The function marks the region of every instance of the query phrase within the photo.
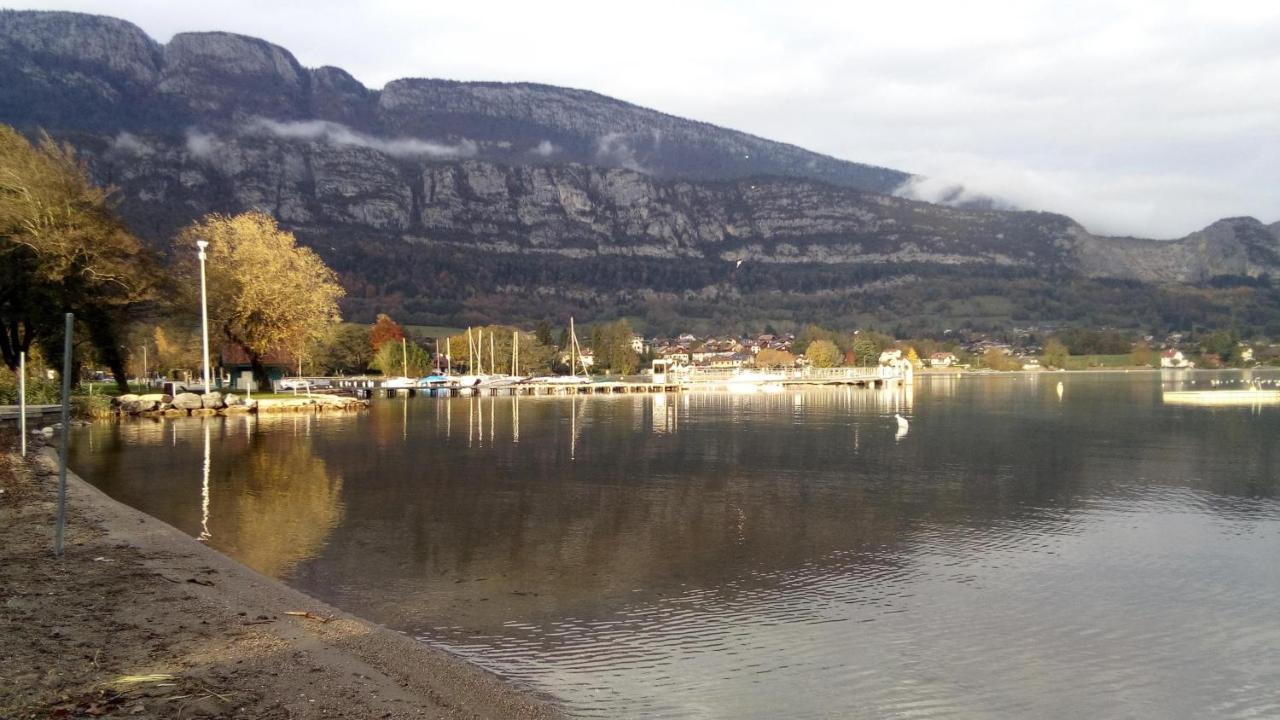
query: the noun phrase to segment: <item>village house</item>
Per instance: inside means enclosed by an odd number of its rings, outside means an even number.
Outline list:
[[[958,358],[954,353],[948,352],[935,352],[930,355],[928,364],[932,367],[952,367],[958,363]]]
[[[1161,368],[1189,368],[1194,367],[1194,363],[1186,359],[1183,353],[1179,350],[1170,348],[1164,351],[1161,356]]]
[[[219,355],[219,369],[221,375],[229,378],[228,390],[238,391],[242,392],[246,390],[265,391],[271,388],[260,388],[253,377],[252,367],[248,354],[242,346],[229,342],[221,348]],[[261,358],[269,380],[274,384],[298,369],[296,361],[291,354],[282,349],[273,349]]]
[[[700,363],[696,363],[696,367],[701,369],[722,370],[730,370],[743,368],[752,362],[754,358],[750,354],[744,353],[721,353],[713,356]]]
[[[894,364],[902,360],[903,354],[900,349],[893,348],[882,351],[878,361],[880,365],[889,365]]]

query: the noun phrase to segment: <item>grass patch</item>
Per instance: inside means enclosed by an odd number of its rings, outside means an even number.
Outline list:
[[[1070,370],[1083,370],[1093,368],[1148,367],[1135,365],[1130,354],[1117,354],[1115,355],[1090,355],[1070,356],[1067,361],[1065,369]]]

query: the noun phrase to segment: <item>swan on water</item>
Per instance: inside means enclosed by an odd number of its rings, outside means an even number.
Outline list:
[[[909,421],[905,418],[899,414],[895,413],[895,418],[897,422],[898,428],[901,430],[905,430],[909,429]]]

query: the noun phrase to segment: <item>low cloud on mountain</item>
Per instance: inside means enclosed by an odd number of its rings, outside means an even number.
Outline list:
[[[263,134],[285,139],[324,142],[338,146],[350,146],[367,148],[398,157],[424,157],[438,159],[451,159],[473,157],[477,154],[477,143],[466,139],[454,144],[433,142],[412,138],[399,138],[387,139],[370,136],[334,122],[318,120],[298,121],[277,121],[265,118],[255,118],[241,130],[247,134]]]

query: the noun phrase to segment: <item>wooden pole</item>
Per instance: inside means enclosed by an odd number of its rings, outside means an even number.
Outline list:
[[[73,313],[65,313],[64,350],[62,384],[61,434],[59,472],[59,488],[55,534],[55,555],[61,557],[63,553],[65,526],[65,512],[68,456],[69,452],[70,418],[69,410],[70,402],[73,345],[72,341],[74,318]]]
[[[21,455],[25,458],[27,445],[26,404],[26,374],[25,365],[26,353],[23,351],[19,353],[19,377],[18,381],[19,391],[19,429],[21,438],[20,442],[21,448]]]

